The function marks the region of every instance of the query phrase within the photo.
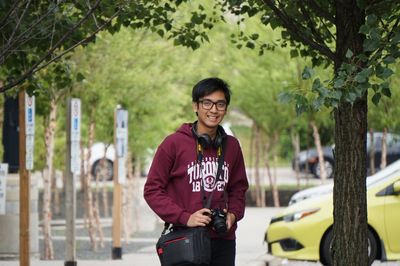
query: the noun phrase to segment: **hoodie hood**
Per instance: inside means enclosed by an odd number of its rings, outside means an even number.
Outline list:
[[[194,138],[193,131],[192,133],[192,128],[194,123],[185,123],[181,125],[176,131],[176,133],[182,134],[187,136],[192,137]]]

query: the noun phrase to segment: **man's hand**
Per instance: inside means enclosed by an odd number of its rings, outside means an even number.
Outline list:
[[[236,220],[236,219],[235,215],[232,213],[226,211],[226,209],[223,210],[226,212],[227,212],[226,219],[227,229],[228,233],[235,222]]]
[[[210,209],[204,208],[203,208],[190,215],[186,225],[189,227],[205,226],[209,224],[211,221],[211,213]]]

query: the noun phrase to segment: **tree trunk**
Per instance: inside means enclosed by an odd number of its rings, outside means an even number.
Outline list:
[[[309,152],[311,144],[310,143],[309,131],[309,127],[307,127],[306,139],[307,153],[307,158],[309,153]],[[310,166],[308,161],[307,159],[305,166],[305,171],[306,173],[311,173],[310,168]],[[306,185],[310,185],[309,184],[310,175],[308,174],[306,176]]]
[[[280,207],[279,197],[278,190],[276,183],[276,174],[275,170],[273,175],[271,172],[271,168],[269,162],[269,153],[274,144],[269,144],[266,142],[264,146],[265,161],[264,159],[267,174],[269,182],[270,191],[272,192],[273,203],[275,207]],[[276,159],[275,155],[273,155],[274,159],[275,164],[276,163]]]
[[[338,107],[334,109],[335,125],[335,157],[334,200],[334,215],[332,253],[334,266],[368,266],[367,220],[366,181],[366,156],[367,114],[368,106],[367,91],[366,91],[351,104],[344,100],[340,102]],[[359,9],[357,0],[337,0],[336,5],[336,29],[337,33],[334,71],[337,76],[340,67],[346,60],[346,53],[350,50],[356,56],[362,53],[364,36],[358,33],[365,20],[365,10]]]
[[[252,125],[250,141],[250,147],[249,151],[250,157],[249,166],[250,164],[251,169],[255,169],[255,165],[253,165],[253,161],[254,157],[256,157],[255,153],[254,148],[256,144],[255,138],[256,126],[254,120],[252,124]],[[253,181],[254,179],[254,175],[253,171],[249,171],[249,175],[248,177],[251,185],[255,183]],[[254,201],[256,201],[256,193],[255,189],[251,189],[250,191],[251,199]]]
[[[57,180],[61,180],[62,182],[62,176],[59,175],[57,171],[53,168],[52,175],[51,173],[52,182],[52,186],[53,204],[53,209],[55,214],[60,214],[61,210],[60,205],[60,191],[57,186]]]
[[[370,148],[369,152],[370,158],[370,171],[371,175],[375,174],[376,170],[375,169],[375,149],[374,136],[374,132],[372,128],[369,130],[370,142]]]
[[[44,259],[54,259],[54,254],[53,249],[51,227],[51,219],[52,215],[51,208],[51,199],[52,177],[53,169],[54,147],[54,142],[56,126],[56,121],[57,107],[56,103],[54,99],[52,99],[50,105],[50,112],[48,117],[46,121],[45,130],[45,136],[46,158],[46,164],[43,173],[44,188],[43,189],[43,224],[44,246]]]
[[[387,128],[384,128],[382,138],[382,145],[381,160],[380,169],[384,169],[387,165]]]
[[[279,192],[277,182],[277,174],[276,167],[277,169],[278,158],[276,149],[279,139],[279,135],[276,131],[274,134],[273,141],[273,146],[271,147],[274,147],[273,152],[273,156],[274,162],[272,180],[273,180],[272,185],[272,190],[274,205],[276,207],[280,207],[279,194]]]
[[[317,126],[316,125],[314,120],[311,120],[310,123],[311,126],[313,131],[314,142],[318,155],[318,161],[320,173],[319,176],[321,180],[321,183],[325,183],[327,178],[326,168],[325,165],[325,161],[323,151]]]
[[[95,178],[95,191],[93,201],[93,215],[95,220],[96,230],[99,235],[99,237],[100,247],[104,247],[104,236],[101,224],[99,210],[99,186],[100,172],[97,172]]]
[[[255,181],[256,201],[256,205],[257,207],[261,207],[263,203],[262,204],[261,198],[262,188],[261,190],[260,175],[260,142],[261,144],[260,137],[260,129],[257,125],[256,127],[255,136]]]
[[[294,167],[297,184],[297,190],[300,190],[300,177],[299,162],[297,159],[300,152],[300,139],[299,134],[296,130],[296,133],[293,127],[291,129],[291,139],[292,145],[294,152],[294,157],[295,159],[293,163],[294,163]]]
[[[85,175],[85,193],[86,207],[88,218],[88,231],[91,244],[91,248],[94,252],[97,250],[96,231],[95,219],[93,207],[93,198],[90,184],[92,179],[92,175],[91,170],[92,166],[90,162],[91,153],[90,148],[93,144],[93,142],[95,135],[95,123],[93,110],[90,115],[89,130],[88,135],[89,133],[88,143],[87,147],[88,147],[87,157],[85,161],[86,161],[86,166],[87,171]]]

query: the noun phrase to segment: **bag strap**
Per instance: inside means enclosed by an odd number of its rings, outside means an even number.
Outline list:
[[[168,229],[170,225],[170,223],[166,222],[164,222],[164,226],[163,230],[161,234],[163,235],[167,233],[166,232]]]

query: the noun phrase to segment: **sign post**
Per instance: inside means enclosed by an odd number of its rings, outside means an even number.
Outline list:
[[[117,107],[114,117],[115,124],[114,131],[114,145],[116,148],[116,154],[114,162],[114,179],[113,202],[113,216],[112,235],[113,239],[112,252],[112,259],[122,259],[121,234],[121,227],[122,205],[122,186],[121,184],[125,183],[126,177],[126,168],[125,163],[127,155],[128,133],[128,114],[127,110]]]
[[[67,117],[67,137],[66,170],[66,244],[66,260],[64,264],[66,266],[77,266],[76,255],[75,229],[76,211],[76,196],[75,177],[80,175],[81,167],[80,141],[81,123],[81,99],[73,98],[68,100],[67,104],[68,108]]]
[[[19,130],[20,128],[19,137],[19,155],[20,195],[20,223],[19,227],[20,241],[19,245],[20,247],[20,266],[29,266],[30,260],[30,249],[29,251],[30,237],[29,227],[30,221],[30,179],[29,170],[33,169],[34,134],[35,130],[35,96],[29,96],[23,89],[19,93]]]

